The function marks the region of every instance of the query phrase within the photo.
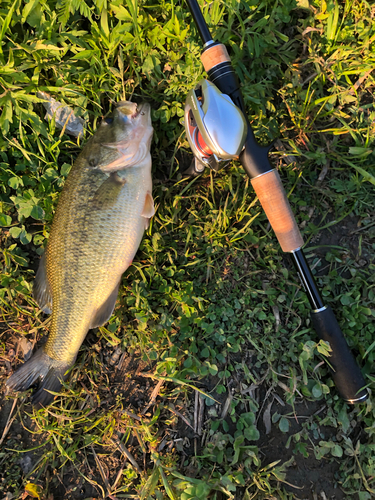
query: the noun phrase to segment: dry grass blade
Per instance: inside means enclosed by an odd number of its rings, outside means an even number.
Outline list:
[[[149,403],[146,406],[142,411],[141,414],[144,415],[147,411],[156,401],[156,399],[164,382],[163,380],[159,380],[159,381],[153,390],[152,394],[151,395]]]
[[[265,426],[266,431],[266,435],[270,434],[272,429],[271,418],[271,410],[273,402],[273,399],[267,406],[266,410],[264,411],[263,418],[263,422]]]
[[[353,86],[353,88],[347,92],[351,95],[354,95],[362,84],[368,77],[374,69],[375,68],[371,68],[363,74],[355,83]]]
[[[228,390],[228,396],[226,400],[221,414],[221,418],[224,419],[226,418],[230,405],[233,399],[230,389],[229,387]]]
[[[188,387],[196,391],[203,396],[209,398],[217,403],[219,403],[219,401],[215,400],[211,395],[206,393],[192,384],[188,383],[183,380],[178,379],[173,377],[161,376],[143,372],[138,375],[145,377],[157,380],[166,382],[170,382],[183,386]]]
[[[205,408],[205,404],[204,399],[200,393],[199,396],[199,407],[198,418],[197,429],[197,433],[200,437],[202,434],[203,424],[204,412]]]
[[[113,437],[112,440],[113,444],[119,448],[119,449],[126,457],[136,470],[141,474],[142,474],[142,470],[141,469],[132,455],[118,437]]]
[[[124,410],[122,410],[118,413],[128,416],[130,418],[131,418],[140,422],[142,421],[142,418],[135,414],[135,413]]]
[[[195,391],[194,412],[194,432],[198,433],[197,432],[198,422],[198,418],[199,400],[199,395],[197,391]]]
[[[170,405],[168,405],[167,408],[173,413],[184,421],[190,428],[194,430],[193,426],[190,423],[182,414]]]
[[[106,490],[108,495],[112,494],[111,493],[111,491],[109,483],[107,478],[100,461],[92,445],[91,448],[91,449],[98,467],[99,469],[100,474],[105,485]]]
[[[15,419],[17,415],[16,414],[11,418],[15,407],[18,400],[18,397],[16,397],[13,402],[13,404],[9,414],[8,417],[2,436],[0,440],[0,446],[1,446],[9,431],[13,422]],[[23,399],[22,397],[22,403],[23,401],[24,397]]]
[[[111,488],[111,491],[113,491],[115,490],[118,483],[121,478],[123,471],[128,460],[128,458],[126,458],[123,463],[120,469],[119,470],[114,482]]]

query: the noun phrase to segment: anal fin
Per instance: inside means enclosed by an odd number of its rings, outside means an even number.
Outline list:
[[[90,328],[95,328],[101,326],[107,322],[110,318],[114,309],[118,294],[119,287],[120,281],[114,289],[108,298],[97,310],[91,321]]]
[[[33,286],[33,296],[35,300],[38,304],[42,311],[50,315],[52,311],[52,293],[50,284],[48,280],[47,274],[46,263],[46,252],[41,257],[38,270],[35,279]]]

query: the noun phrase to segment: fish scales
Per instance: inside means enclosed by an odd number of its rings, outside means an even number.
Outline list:
[[[138,248],[149,219],[153,214],[150,146],[152,131],[149,105],[143,105],[137,110],[136,104],[124,101],[117,106],[112,122],[102,124],[94,136],[88,142],[72,167],[59,200],[45,254],[41,261],[34,288],[34,296],[43,310],[49,313],[52,305],[52,315],[49,336],[45,345],[7,381],[8,386],[15,390],[24,390],[39,379],[39,387],[34,396],[34,402],[46,405],[54,398],[47,390],[58,391],[68,368],[74,363],[79,349],[89,329],[101,325],[109,319],[116,301],[119,282],[123,273],[131,263]]]
[[[45,348],[46,353],[50,352],[58,359],[66,359],[75,355],[76,345],[80,346],[86,334],[95,311],[104,303],[116,286],[122,274],[132,260],[141,240],[144,228],[139,223],[138,218],[143,208],[144,201],[140,195],[147,180],[137,175],[135,166],[123,172],[126,181],[113,207],[105,210],[92,208],[88,210],[96,192],[107,177],[90,179],[90,171],[81,169],[73,178],[76,188],[68,191],[69,198],[63,200],[63,213],[60,218],[58,213],[51,234],[51,244],[47,249],[47,272],[52,278],[53,308],[63,312],[59,314],[52,314],[52,321],[49,338]],[[90,183],[90,188],[86,197],[75,197],[75,190],[79,191],[80,186]],[[73,340],[69,333],[75,331]],[[68,213],[76,215],[69,218]]]

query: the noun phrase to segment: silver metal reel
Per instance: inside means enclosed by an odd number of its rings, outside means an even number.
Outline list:
[[[195,88],[188,93],[185,108],[185,118],[184,123],[188,141],[195,158],[195,173],[201,173],[206,166],[216,171],[223,166],[230,160],[238,158],[244,146],[247,134],[247,123],[241,111],[236,107],[228,96],[220,92],[215,85],[207,80],[202,79]]]

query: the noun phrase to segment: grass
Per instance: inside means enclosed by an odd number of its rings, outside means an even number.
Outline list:
[[[32,409],[26,395],[20,395],[13,410],[11,397],[2,404],[1,429],[10,425],[0,451],[1,494],[12,493],[15,498],[88,498],[195,499],[312,498],[301,476],[293,476],[294,460],[317,460],[324,468],[335,467],[330,481],[344,491],[345,498],[371,499],[374,494],[374,448],[375,410],[372,397],[363,405],[350,407],[340,400],[322,360],[324,348],[310,327],[308,301],[275,238],[241,167],[234,163],[217,174],[206,171],[202,177],[186,180],[182,174],[192,160],[181,122],[186,94],[203,75],[198,35],[184,2],[43,0],[3,1],[0,10],[0,129],[0,188],[1,266],[0,299],[3,325],[0,341],[2,383],[21,354],[14,348],[21,337],[38,342],[48,334],[48,321],[30,297],[38,259],[46,243],[57,200],[71,166],[82,145],[114,102],[126,98],[151,102],[155,134],[152,148],[154,192],[157,210],[135,260],[123,278],[117,307],[109,323],[87,337],[68,383],[53,405],[43,411]],[[375,115],[374,100],[375,8],[365,1],[230,1],[205,4],[202,9],[214,37],[227,45],[239,77],[251,124],[260,144],[279,138],[271,158],[279,169],[306,243],[306,253],[327,304],[331,305],[372,389],[375,353],[374,168]],[[84,140],[73,139],[44,120],[44,110],[36,91],[44,91],[70,106],[88,123]],[[292,478],[305,490],[291,488]],[[277,457],[272,442],[282,450]]]

